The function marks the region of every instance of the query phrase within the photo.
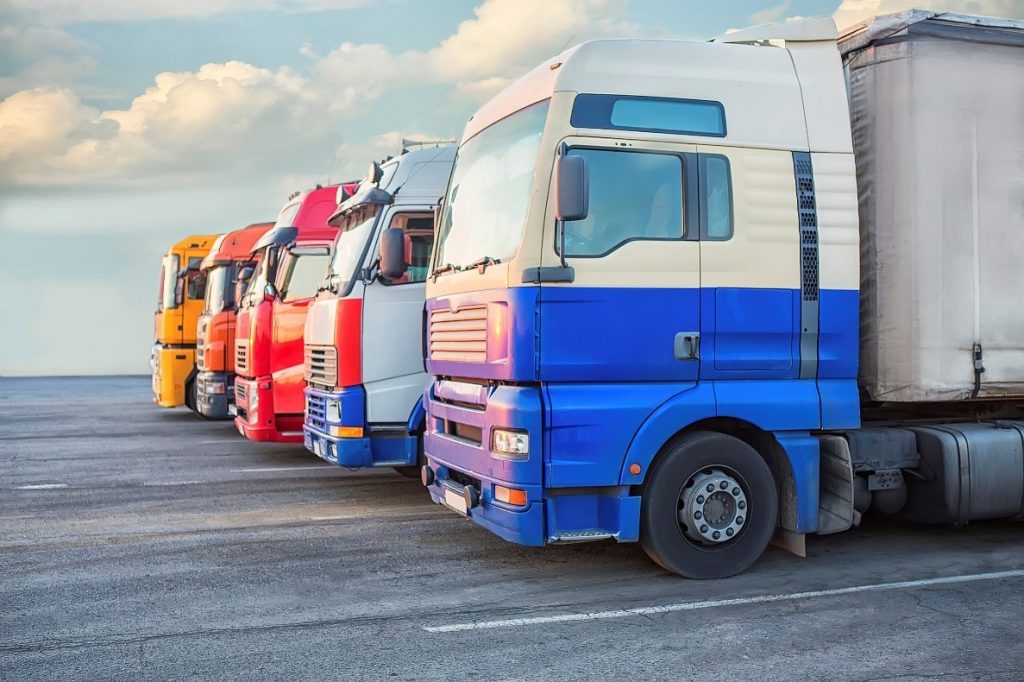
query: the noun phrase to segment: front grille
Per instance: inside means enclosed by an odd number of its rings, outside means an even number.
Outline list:
[[[249,353],[249,341],[244,339],[236,340],[235,349],[235,372],[241,374],[246,373],[248,369]]]
[[[305,380],[310,384],[332,389],[337,386],[338,372],[337,349],[332,346],[314,346],[306,345],[305,350],[304,362],[305,374]]]
[[[436,309],[431,312],[429,339],[431,360],[478,363],[486,362],[487,354],[487,306],[474,306],[460,309],[454,312],[446,309]]]
[[[247,397],[247,385],[243,383],[236,383],[235,389],[236,395],[236,404],[248,404]]]
[[[326,410],[326,398],[322,396],[313,394],[307,394],[307,408],[306,423],[312,428],[318,431],[327,433]]]

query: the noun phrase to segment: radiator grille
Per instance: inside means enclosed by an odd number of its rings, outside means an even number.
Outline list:
[[[314,346],[306,345],[304,353],[304,367],[305,379],[307,383],[331,389],[335,388],[337,384],[338,370],[337,349],[332,346]]]
[[[249,368],[248,364],[249,360],[249,341],[245,339],[236,339],[235,350],[235,371],[240,374],[247,373]]]
[[[429,340],[431,360],[480,363],[487,361],[487,309],[484,305],[460,309],[456,313],[446,309],[437,309],[431,312]]]
[[[307,393],[306,416],[306,424],[318,431],[325,433],[327,432],[326,412],[326,398],[321,395]]]

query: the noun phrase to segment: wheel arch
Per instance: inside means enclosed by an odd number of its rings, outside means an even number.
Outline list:
[[[631,486],[638,494],[657,462],[677,440],[697,431],[710,431],[735,437],[751,446],[766,462],[776,482],[779,501],[779,525],[786,530],[801,533],[811,532],[817,529],[819,496],[819,447],[817,438],[806,431],[770,431],[755,423],[738,417],[705,415],[693,420],[670,422],[673,416],[679,417],[678,411],[662,407],[643,423],[630,444],[620,472],[620,484]],[[638,474],[630,473],[630,467],[636,463],[641,467]]]

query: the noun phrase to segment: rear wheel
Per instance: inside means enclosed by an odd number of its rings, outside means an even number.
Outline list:
[[[738,438],[714,432],[693,432],[673,443],[653,468],[644,487],[641,510],[641,544],[651,558],[666,569],[686,577],[701,579],[724,578],[744,571],[764,552],[775,530],[778,505],[776,485],[768,465],[755,449]]]

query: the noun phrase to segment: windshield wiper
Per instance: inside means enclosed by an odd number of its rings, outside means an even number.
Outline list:
[[[449,272],[456,272],[460,270],[460,268],[450,263],[446,263],[446,264],[439,266],[432,271],[430,276],[432,280],[436,281],[437,277],[444,273]]]
[[[479,273],[484,273],[489,265],[495,265],[500,263],[500,259],[495,259],[489,256],[484,256],[464,267],[463,269],[467,270],[475,267]]]

